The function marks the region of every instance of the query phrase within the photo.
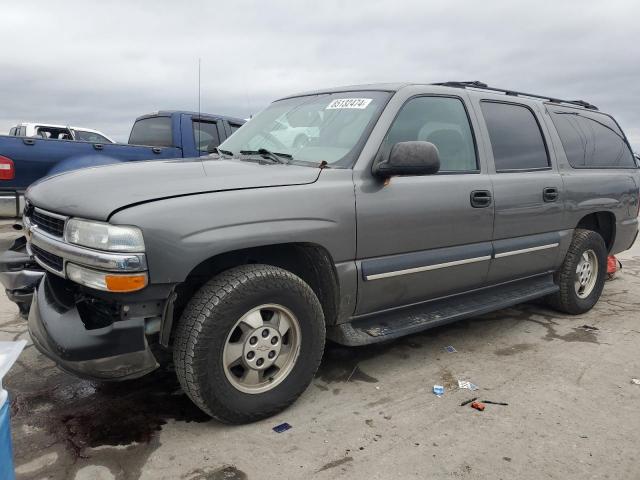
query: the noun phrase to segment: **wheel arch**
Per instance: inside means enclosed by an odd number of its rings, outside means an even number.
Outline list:
[[[225,252],[209,257],[193,268],[187,276],[184,282],[176,287],[176,296],[172,316],[165,324],[170,330],[174,330],[178,319],[192,295],[205,283],[217,274],[240,265],[253,264],[265,264],[282,268],[302,278],[312,289],[320,301],[327,325],[334,325],[337,318],[339,306],[339,282],[333,258],[327,249],[318,244],[313,243],[295,242],[246,248]],[[167,334],[172,332],[163,332],[163,338]]]
[[[576,227],[594,231],[601,235],[604,240],[608,252],[610,252],[615,242],[616,226],[616,218],[613,212],[607,211],[598,211],[586,215],[581,218]]]

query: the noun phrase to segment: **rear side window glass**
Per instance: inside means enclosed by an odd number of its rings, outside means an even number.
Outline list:
[[[611,118],[605,115],[593,113],[583,113],[570,110],[552,108],[550,112],[552,120],[557,130],[570,165],[575,168],[633,168],[635,164],[632,154],[619,128]]]
[[[382,158],[387,158],[392,148],[396,143],[410,141],[425,141],[433,143],[438,148],[441,166],[440,172],[478,171],[474,140],[466,110],[461,100],[447,97],[417,97],[408,101],[402,108],[393,123],[382,146]]]
[[[229,122],[230,129],[231,127],[231,132],[232,134],[236,132],[241,126],[241,125],[230,123]]]
[[[173,145],[171,119],[170,117],[152,117],[136,121],[132,129],[128,144],[136,145],[157,146],[164,146],[168,147]]]
[[[207,122],[193,121],[194,138],[197,151],[211,153],[220,145],[220,141],[216,122]]]
[[[495,102],[481,101],[481,108],[488,130],[495,163],[496,171],[500,172],[516,170],[526,170],[549,168],[549,161],[546,148],[539,125],[532,111],[526,106]]]

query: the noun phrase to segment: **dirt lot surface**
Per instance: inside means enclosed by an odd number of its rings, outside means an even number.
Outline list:
[[[273,418],[247,426],[228,426],[206,419],[182,393],[171,370],[161,371],[140,380],[116,384],[97,384],[62,373],[30,344],[4,382],[12,397],[12,428],[18,479],[303,479],[478,478],[527,479],[640,478],[640,385],[632,384],[632,378],[640,378],[640,247],[633,250],[621,256],[624,270],[606,285],[602,299],[591,313],[576,317],[564,316],[537,305],[524,305],[404,338],[389,344],[353,349],[329,344],[321,367],[312,385],[293,407]],[[2,295],[0,302],[0,340],[28,339],[25,322],[17,314],[17,308]],[[483,413],[459,403],[476,396],[483,400],[506,402],[509,406],[489,405]],[[481,388],[477,392],[457,389],[457,379],[470,380]],[[431,393],[433,384],[445,385],[446,393],[440,399]],[[284,433],[275,433],[271,428],[285,421],[293,427]],[[444,348],[452,344],[458,352],[448,353]]]

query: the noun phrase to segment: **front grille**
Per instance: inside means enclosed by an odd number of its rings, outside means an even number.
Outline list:
[[[34,208],[29,218],[32,224],[36,225],[38,229],[58,237],[63,237],[65,220],[45,213]]]
[[[32,244],[31,248],[35,257],[41,262],[56,271],[61,272],[63,271],[63,258],[56,255],[48,252]]]

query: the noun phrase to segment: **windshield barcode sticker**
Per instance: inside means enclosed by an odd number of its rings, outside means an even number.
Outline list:
[[[325,109],[365,109],[370,103],[373,99],[365,98],[344,98],[333,100]]]

